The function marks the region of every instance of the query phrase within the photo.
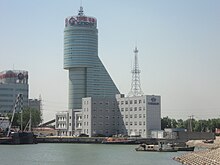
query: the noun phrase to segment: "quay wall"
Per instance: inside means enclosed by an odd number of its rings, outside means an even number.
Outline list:
[[[105,139],[102,137],[97,137],[93,138],[89,137],[75,137],[59,136],[53,136],[49,137],[38,137],[37,140],[38,143],[96,143],[96,144],[100,143]]]
[[[214,140],[215,138],[215,134],[211,132],[178,132],[177,135],[177,139],[186,140],[186,141],[191,140],[210,140],[210,139]]]

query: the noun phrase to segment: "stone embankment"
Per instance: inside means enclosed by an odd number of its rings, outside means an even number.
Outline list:
[[[190,165],[220,165],[220,139],[218,136],[214,142],[215,143],[204,143],[203,141],[197,140],[189,141],[187,144],[191,146],[195,146],[199,149],[193,152],[184,154],[178,157],[174,157],[173,159],[183,164]]]

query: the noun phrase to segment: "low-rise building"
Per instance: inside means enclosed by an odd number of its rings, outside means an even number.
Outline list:
[[[119,94],[114,97],[92,97],[82,98],[82,109],[71,110],[68,112],[61,112],[56,114],[56,129],[58,129],[59,135],[79,136],[81,134],[86,134],[90,136],[98,136],[102,135],[106,136],[119,135],[147,137],[151,137],[151,131],[156,130],[161,130],[161,100],[160,96],[150,95],[137,96],[129,97],[125,97],[121,94]]]
[[[57,135],[60,136],[66,136],[68,135],[69,125],[69,112],[67,111],[64,111],[56,113],[55,124],[55,128],[57,131]]]
[[[29,107],[39,111],[41,110],[41,100],[39,99],[29,99],[28,101],[28,105]]]

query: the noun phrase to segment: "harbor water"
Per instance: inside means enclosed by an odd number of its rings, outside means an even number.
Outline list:
[[[26,145],[0,145],[0,164],[3,165],[67,165],[65,164],[72,165],[175,165],[180,164],[172,159],[174,157],[182,154],[185,152],[166,152],[162,153],[158,152],[139,152],[135,151],[136,145],[122,145],[88,144],[81,144],[61,143],[57,144],[51,143],[46,144]]]

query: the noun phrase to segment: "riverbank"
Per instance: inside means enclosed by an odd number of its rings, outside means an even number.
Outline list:
[[[177,157],[174,157],[173,159],[183,164],[190,165],[198,165],[202,164],[211,165],[220,165],[220,138],[218,137],[217,136],[213,143],[204,143],[203,141],[199,140],[192,140],[188,142],[187,141],[187,145],[197,147],[199,150],[189,153],[187,153]]]
[[[191,140],[186,143],[186,144],[190,146],[194,146],[198,148],[211,149],[219,148],[220,146],[220,137],[216,136],[216,140],[215,138],[214,143],[204,143],[203,140]]]
[[[105,138],[103,137],[80,137],[58,136],[47,136],[45,137],[37,137],[37,142],[40,143],[92,143],[97,144],[102,142]]]
[[[63,136],[47,136],[45,137],[37,137],[37,142],[40,143],[82,143],[99,144],[103,142],[106,138],[107,137],[81,137]],[[143,144],[141,143],[150,144],[158,144],[158,141],[169,143],[177,143],[182,145],[185,146],[185,142],[176,141],[172,139],[160,139],[160,140],[152,138],[125,138],[126,141],[131,139],[132,143],[124,143],[127,144]]]

